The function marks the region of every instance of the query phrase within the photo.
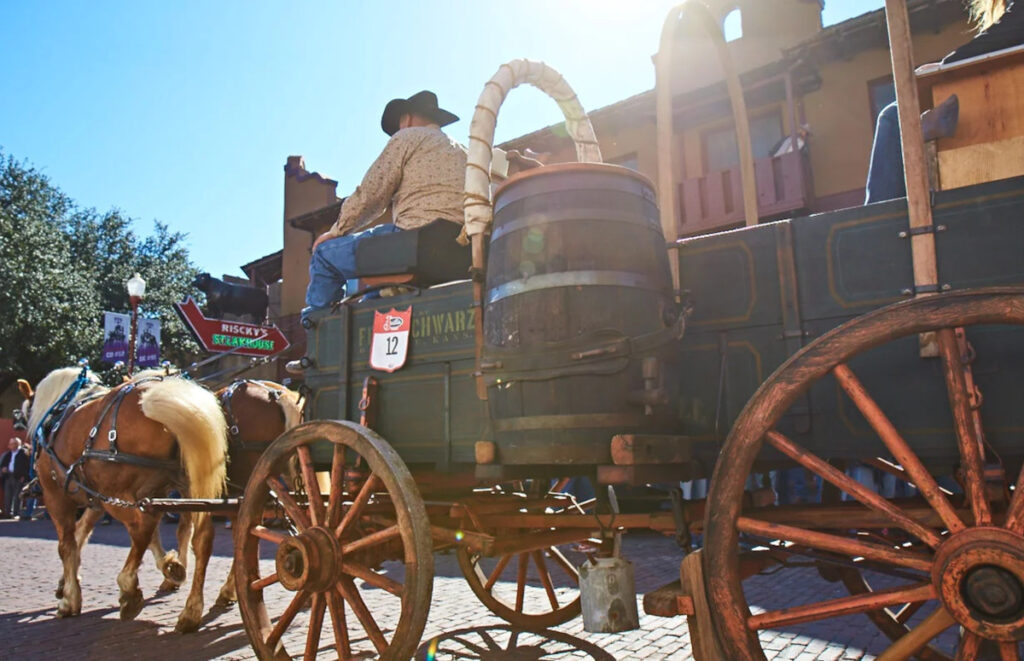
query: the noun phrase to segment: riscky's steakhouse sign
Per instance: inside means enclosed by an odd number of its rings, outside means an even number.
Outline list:
[[[274,355],[286,350],[291,345],[282,332],[274,325],[266,326],[233,321],[206,318],[192,298],[188,297],[185,302],[175,304],[175,308],[183,321],[206,351],[214,353],[230,352],[235,354],[260,357]]]

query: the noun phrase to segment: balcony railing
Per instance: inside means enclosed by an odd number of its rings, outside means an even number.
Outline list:
[[[744,219],[742,188],[740,172],[737,166],[728,170],[714,172],[698,178],[685,179],[679,186],[681,213],[679,236],[686,236],[717,231],[742,224]],[[806,153],[790,152],[779,156],[757,159],[754,164],[759,218],[769,218],[808,208],[813,192],[810,180],[810,169]]]

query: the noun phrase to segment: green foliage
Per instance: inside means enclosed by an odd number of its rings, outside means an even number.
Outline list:
[[[93,209],[80,209],[39,171],[0,151],[0,284],[0,308],[4,321],[0,326],[0,391],[15,378],[26,378],[34,383],[53,368],[69,365],[82,356],[96,363],[102,341],[101,312],[130,310],[125,281],[136,271],[147,281],[147,294],[139,309],[141,316],[162,320],[162,356],[180,364],[198,349],[171,306],[192,292],[191,282],[196,273],[184,244],[185,234],[171,232],[167,226],[155,221],[153,234],[140,238],[131,229],[132,221],[115,209],[102,214]]]

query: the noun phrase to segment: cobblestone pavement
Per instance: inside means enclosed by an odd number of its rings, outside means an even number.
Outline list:
[[[146,605],[135,621],[123,622],[118,619],[118,591],[115,579],[127,553],[127,534],[120,524],[99,527],[82,557],[83,610],[81,616],[67,620],[56,619],[54,591],[60,569],[53,526],[46,520],[33,522],[0,521],[0,648],[0,657],[24,660],[73,658],[80,659],[254,659],[236,606],[226,610],[209,610],[230,564],[232,545],[230,534],[220,523],[205,593],[208,612],[198,633],[182,635],[172,629],[185,600],[185,593],[155,594],[161,578],[148,556],[139,574]],[[692,659],[689,635],[683,618],[665,619],[642,615],[639,630],[621,634],[590,634],[583,631],[580,617],[542,635],[514,630],[480,604],[463,579],[454,555],[438,554],[433,600],[418,658],[425,658],[432,643],[438,659],[485,659],[493,661],[536,659]],[[761,633],[768,659],[868,659],[885,647],[883,636],[863,616],[857,615]],[[774,608],[846,594],[841,586],[823,581],[812,568],[798,568],[752,579],[746,585],[749,599],[755,608]],[[630,534],[624,540],[624,554],[635,563],[638,593],[643,593],[677,579],[681,554],[671,540],[654,534]],[[395,614],[368,589],[367,604],[384,630],[394,625]],[[285,638],[289,650],[301,652],[306,629],[302,613]],[[174,527],[167,522],[160,527],[166,546],[173,545]],[[279,614],[290,597],[282,592],[276,599]],[[542,588],[531,588],[527,598],[545,598]],[[942,641],[945,647],[956,643],[954,638]]]

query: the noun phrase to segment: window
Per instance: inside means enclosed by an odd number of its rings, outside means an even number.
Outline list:
[[[637,153],[633,152],[622,156],[611,159],[607,162],[626,167],[635,171],[638,171],[638,162]]]
[[[727,42],[742,38],[742,18],[740,9],[732,9],[724,18],[722,28],[724,36]]]
[[[880,113],[886,106],[895,101],[895,92],[894,83],[891,77],[884,78],[869,82],[869,95],[871,110],[872,132],[877,124],[877,118]]]
[[[729,126],[723,128],[706,132],[703,137],[704,147],[705,173],[727,170],[739,164],[739,155],[734,127]],[[781,114],[777,111],[755,117],[750,120],[751,144],[754,160],[771,156],[772,148],[783,139]]]

